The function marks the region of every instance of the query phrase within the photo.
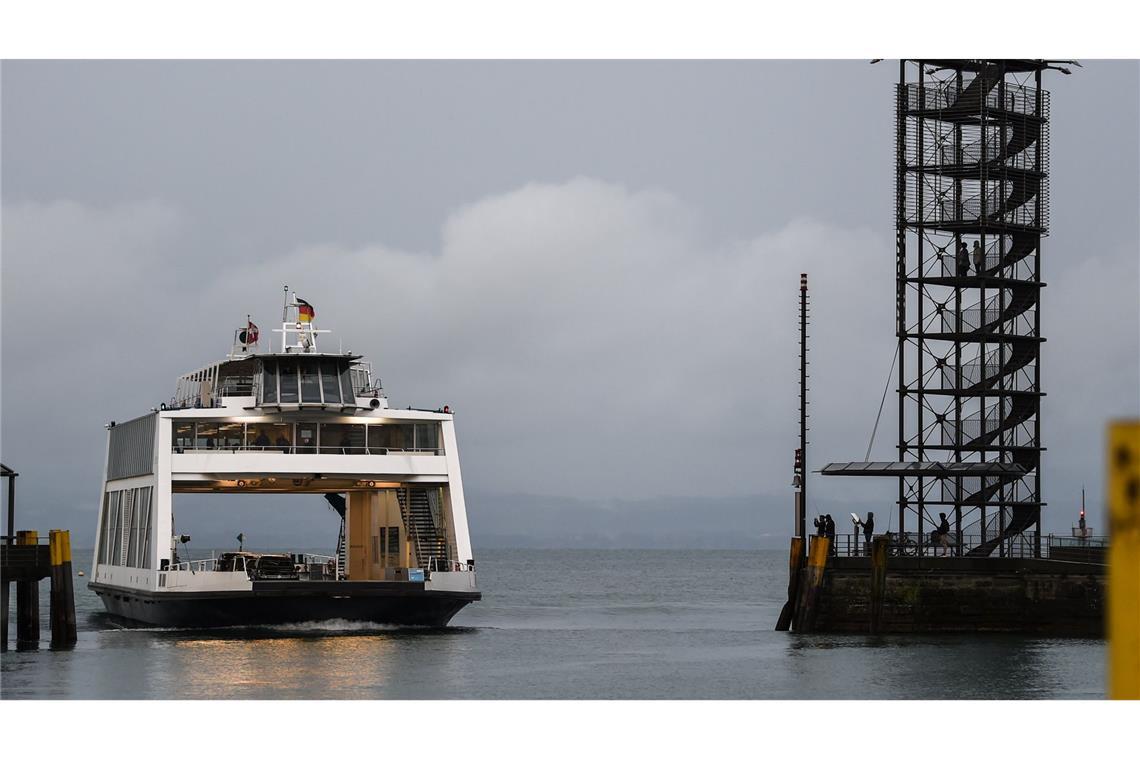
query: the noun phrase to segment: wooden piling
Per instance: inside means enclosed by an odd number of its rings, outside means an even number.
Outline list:
[[[804,565],[803,537],[796,536],[791,538],[789,562],[789,574],[788,597],[781,611],[775,630],[780,631],[788,631],[795,616],[801,571]]]
[[[17,581],[17,649],[31,649],[38,648],[39,642],[39,594],[38,581],[34,580]],[[19,531],[17,535],[17,545],[34,545],[38,544],[38,532],[34,531]]]
[[[880,633],[880,624],[885,586],[889,541],[887,536],[880,536],[873,539],[871,555],[871,582],[870,605],[870,633],[875,634]]]
[[[816,602],[824,580],[827,561],[830,553],[830,541],[827,537],[815,536],[810,538],[809,550],[806,567],[802,571],[796,612],[793,621],[793,631],[805,633],[813,631],[817,608]]]
[[[9,619],[10,597],[10,583],[5,579],[2,584],[2,623],[0,623],[0,651],[7,651],[8,647],[8,633]]]
[[[50,608],[51,630],[51,645],[53,649],[69,648],[75,645],[77,636],[74,602],[72,568],[69,531],[61,530],[51,530],[49,534],[51,566],[51,599]]]

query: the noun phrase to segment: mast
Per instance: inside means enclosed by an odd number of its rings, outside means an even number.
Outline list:
[[[800,288],[800,395],[799,403],[800,423],[799,448],[796,453],[795,467],[797,471],[794,482],[797,486],[797,527],[798,535],[804,538],[805,553],[807,546],[806,513],[807,507],[806,492],[807,472],[806,463],[808,403],[807,398],[807,326],[808,304],[807,273],[801,273]]]

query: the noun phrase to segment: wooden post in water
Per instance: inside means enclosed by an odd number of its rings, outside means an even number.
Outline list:
[[[10,582],[5,579],[2,584],[2,622],[0,622],[0,651],[7,651],[8,647],[8,634],[9,618],[10,596]]]
[[[880,633],[881,617],[886,575],[889,540],[888,536],[880,536],[873,539],[871,555],[871,583],[870,606],[870,633],[875,634]]]
[[[31,649],[38,648],[39,642],[39,606],[38,581],[34,580],[17,581],[17,649]],[[35,546],[38,542],[38,531],[19,531],[17,535],[17,544]]]
[[[51,566],[51,602],[50,607],[51,629],[51,645],[53,649],[69,648],[75,645],[77,637],[69,531],[52,529],[49,533]]]
[[[807,564],[803,571],[799,591],[799,598],[793,623],[795,632],[806,633],[811,632],[814,627],[817,607],[817,598],[825,576],[825,569],[830,550],[830,541],[827,537],[811,536]]]
[[[788,631],[795,616],[801,574],[804,564],[803,538],[797,536],[791,538],[789,562],[789,574],[788,597],[781,611],[775,630],[780,631]]]

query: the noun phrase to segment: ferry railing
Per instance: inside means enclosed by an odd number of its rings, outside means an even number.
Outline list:
[[[433,556],[429,558],[426,569],[429,573],[433,571],[446,572],[462,572],[474,570],[474,562],[469,563],[465,563],[455,560],[440,559]]]
[[[211,453],[224,452],[261,452],[295,454],[352,455],[422,455],[441,456],[445,453],[442,447],[422,447],[408,448],[361,446],[317,446],[295,445],[261,445],[245,444],[229,445],[225,444],[217,445],[182,445],[174,444],[171,449],[176,453],[201,452]]]
[[[978,534],[962,533],[960,545],[952,528],[949,535],[950,545],[944,548],[928,531],[920,549],[916,534],[912,532],[876,534],[891,537],[888,550],[891,556],[922,556],[926,557],[965,556],[970,550],[996,539],[996,531]],[[1079,557],[1082,552],[1092,557],[1106,549],[1109,541],[1104,537],[1071,538],[1049,534],[1041,537],[1042,558],[1073,559]],[[1036,533],[1028,531],[1006,537],[993,550],[989,557],[1034,558]],[[860,532],[858,536],[848,534],[835,536],[832,542],[832,556],[847,557],[858,557],[869,556],[869,544]]]
[[[211,572],[216,570],[217,562],[217,558],[206,558],[208,559],[183,561],[176,563],[172,563],[166,568],[165,572]]]

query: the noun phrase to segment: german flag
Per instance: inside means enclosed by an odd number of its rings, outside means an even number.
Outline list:
[[[315,314],[315,309],[311,304],[304,300],[294,296],[297,304],[298,312],[298,318],[300,322],[308,323],[314,320]]]

